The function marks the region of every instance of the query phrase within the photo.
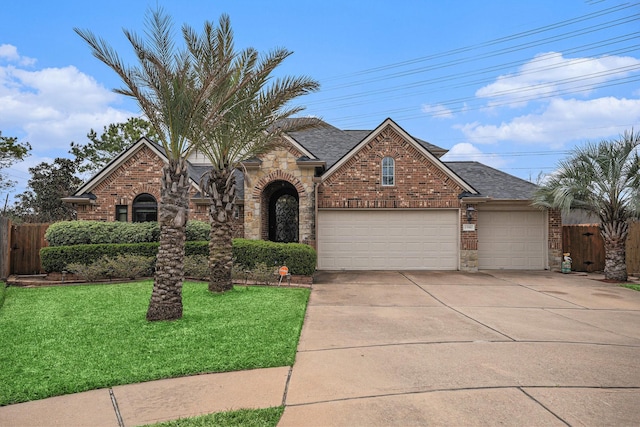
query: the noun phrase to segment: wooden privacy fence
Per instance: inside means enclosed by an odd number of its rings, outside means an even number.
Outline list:
[[[604,242],[600,234],[598,224],[580,224],[578,225],[567,225],[563,226],[563,252],[569,252],[572,259],[572,270],[586,272],[603,271],[605,257]],[[626,256],[627,272],[630,274],[636,274],[640,273],[640,222],[631,222],[629,229],[629,234],[626,244]]]
[[[8,218],[0,217],[0,280],[6,279],[10,274],[10,250],[11,222]]]
[[[0,279],[5,279],[12,274],[25,275],[38,274],[43,273],[40,257],[40,249],[48,245],[43,236],[49,226],[49,223],[25,224],[14,225],[8,218],[0,218]]]

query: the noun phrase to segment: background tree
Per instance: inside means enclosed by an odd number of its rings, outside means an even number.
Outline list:
[[[211,198],[209,213],[211,228],[209,247],[209,266],[210,274],[209,291],[222,292],[232,289],[232,229],[230,220],[236,201],[236,186],[234,172],[242,160],[257,156],[273,149],[280,141],[283,132],[302,129],[316,124],[318,120],[312,119],[285,120],[301,111],[303,107],[286,107],[293,99],[319,89],[319,83],[307,77],[287,77],[271,80],[271,74],[292,52],[285,49],[277,49],[261,59],[255,49],[248,49],[238,56],[233,80],[246,82],[225,107],[225,118],[222,123],[202,128],[199,150],[209,159],[214,167],[201,179],[201,188]],[[199,62],[208,61],[206,57]],[[209,53],[203,50],[205,56]]]
[[[56,158],[53,163],[43,162],[29,169],[31,176],[28,182],[28,190],[17,196],[17,200],[12,213],[26,222],[50,222],[76,219],[76,211],[69,205],[62,202],[61,198],[69,195],[70,189],[77,188],[83,182],[75,175],[77,166],[74,161],[64,158]]]
[[[2,169],[8,168],[18,161],[22,160],[29,155],[29,151],[31,150],[31,146],[29,142],[19,143],[18,142],[16,137],[8,137],[2,136],[2,132],[0,130],[0,190],[9,188],[15,185],[15,182],[9,179],[6,175],[2,173]]]
[[[69,153],[74,156],[78,164],[78,173],[95,173],[101,169],[120,153],[144,136],[155,142],[156,137],[156,132],[148,121],[144,119],[136,117],[131,117],[126,122],[120,123],[114,123],[104,127],[100,137],[92,128],[87,135],[90,142],[82,144],[71,142],[71,147]]]
[[[184,273],[184,254],[185,230],[188,214],[188,204],[189,178],[187,172],[186,158],[194,147],[193,138],[195,129],[205,123],[213,126],[223,115],[221,108],[233,94],[234,83],[229,80],[234,52],[228,48],[230,29],[228,17],[221,16],[218,28],[209,22],[205,22],[202,35],[185,25],[182,30],[186,48],[177,48],[172,39],[172,20],[160,10],[148,14],[146,22],[146,40],[127,30],[123,31],[131,46],[140,64],[131,66],[124,64],[118,54],[104,39],[97,38],[91,31],[74,29],[91,47],[93,55],[117,73],[125,86],[114,91],[136,100],[143,113],[150,122],[169,160],[162,171],[161,197],[158,208],[158,220],[161,232],[153,289],[147,315],[148,320],[169,320],[182,318],[182,285]],[[211,49],[208,63],[198,63],[199,54],[193,54],[203,48]]]
[[[600,219],[600,230],[605,246],[605,279],[620,281],[627,281],[626,256],[626,241],[630,219],[638,217],[640,204],[640,159],[637,148],[640,144],[640,133],[627,132],[617,140],[603,141],[598,144],[589,144],[581,148],[577,148],[567,160],[561,162],[557,171],[550,176],[539,188],[534,195],[534,205],[542,207],[562,209],[566,213],[573,209],[580,209],[591,213]]]

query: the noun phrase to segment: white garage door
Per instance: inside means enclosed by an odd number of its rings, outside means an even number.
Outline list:
[[[454,270],[458,268],[458,211],[454,210],[420,211],[320,211],[318,215],[318,268],[328,270],[391,270],[430,269]]]
[[[479,211],[478,216],[478,263],[480,269],[524,269],[539,270],[546,268],[546,217],[544,212],[538,211],[511,211],[505,212]]]

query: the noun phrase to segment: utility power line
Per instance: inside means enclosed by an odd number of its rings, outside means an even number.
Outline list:
[[[379,110],[350,115],[343,115],[331,121],[356,127],[365,123],[367,118],[393,115],[397,119],[407,120],[431,116],[435,117],[486,108],[488,98],[491,107],[506,106],[591,90],[635,83],[639,79],[632,74],[640,72],[640,66],[634,65],[550,81],[541,81],[508,89],[480,98],[474,93],[466,96],[448,97],[435,101],[416,101],[415,96],[444,92],[450,95],[452,89],[471,88],[497,81],[497,76],[502,75],[501,81],[561,70],[569,66],[588,65],[604,58],[632,53],[640,50],[640,33],[635,25],[640,19],[640,13],[634,13],[640,3],[635,2],[618,5],[588,14],[488,41],[429,55],[324,79],[335,84],[322,90],[311,98],[308,107],[314,107],[319,113],[337,111],[349,107],[364,105],[372,106],[376,103],[413,97],[413,104],[390,109],[388,104],[381,105]],[[545,55],[523,57],[488,66],[481,65],[483,61],[524,52],[532,48],[577,39],[606,31],[606,38],[567,47]],[[437,72],[445,73],[402,83],[380,87],[381,82],[389,83],[401,79]],[[419,111],[424,103],[441,109],[430,114]],[[560,63],[549,63],[552,56],[558,53],[562,55]],[[571,59],[564,56],[581,53],[588,57]],[[514,72],[513,67],[528,65],[526,70]],[[479,65],[471,69],[457,71],[457,67]],[[561,29],[571,29],[560,34],[548,34]],[[612,35],[613,28],[625,33]],[[335,96],[325,96],[338,91],[343,92]],[[623,13],[627,16],[614,16]]]

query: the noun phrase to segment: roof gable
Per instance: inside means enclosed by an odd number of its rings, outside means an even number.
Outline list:
[[[146,147],[159,157],[166,164],[168,160],[163,148],[159,145],[151,141],[145,137],[141,137],[138,141],[131,145],[111,161],[101,170],[82,185],[72,196],[82,196],[90,192],[104,180],[142,148]],[[192,184],[199,192],[200,190],[197,179],[191,173],[196,170],[189,164],[189,175]]]
[[[467,182],[450,169],[432,153],[391,119],[387,117],[375,130],[371,132],[363,139],[331,166],[328,169],[322,176],[322,182],[326,181],[330,176],[338,170],[367,145],[389,127],[411,145],[423,156],[466,191],[472,194],[479,193]]]

